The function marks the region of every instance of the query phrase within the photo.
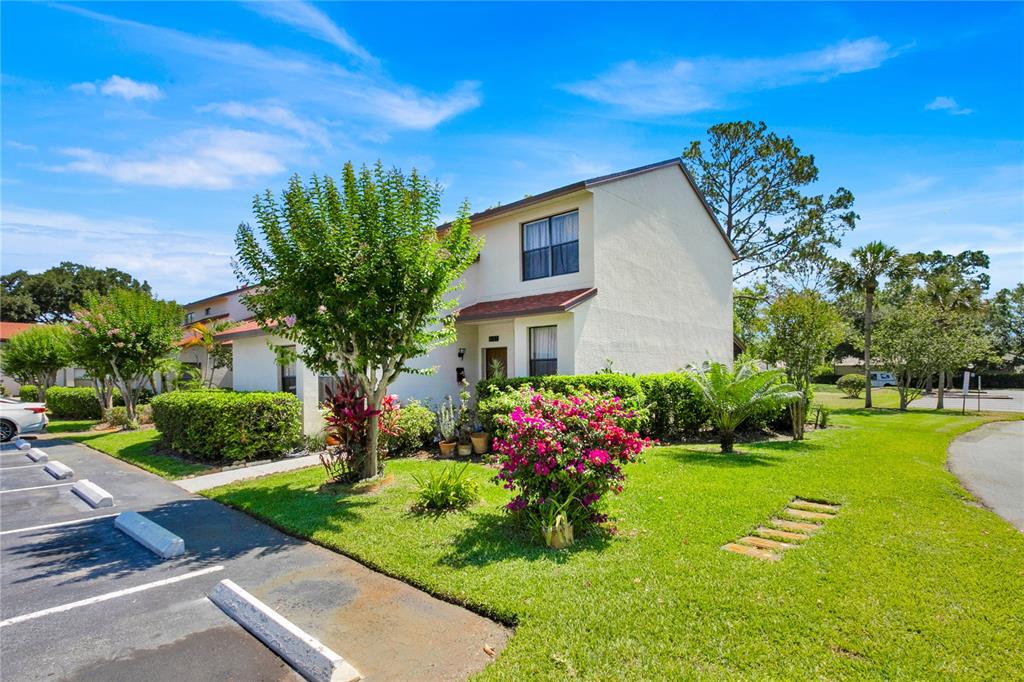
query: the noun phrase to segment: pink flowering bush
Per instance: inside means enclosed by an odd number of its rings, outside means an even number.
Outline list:
[[[542,526],[553,527],[561,523],[598,522],[605,519],[596,508],[602,497],[610,491],[617,494],[622,491],[624,476],[621,466],[635,460],[651,441],[624,427],[635,420],[635,412],[617,397],[595,395],[588,393],[564,396],[524,389],[526,407],[516,406],[509,416],[507,434],[493,442],[500,470],[494,480],[517,494],[507,507],[510,511],[523,514]]]

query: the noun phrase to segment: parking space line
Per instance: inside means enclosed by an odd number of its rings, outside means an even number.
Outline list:
[[[65,612],[76,608],[89,605],[175,583],[223,570],[223,565],[217,565],[169,578],[81,600],[60,606],[53,607],[39,611],[9,618],[0,622],[0,628],[57,613]]]
[[[46,524],[16,529],[0,531],[0,535],[18,533],[72,525],[102,519],[114,517],[119,513],[107,514],[92,516],[86,518]]]
[[[75,481],[71,481],[67,482],[45,485],[7,490],[0,490],[0,494],[20,492],[36,490],[48,488],[54,488],[64,486],[69,486],[74,485]]]
[[[36,464],[32,464],[4,467],[0,467],[0,472],[9,470],[18,469],[38,467],[42,467],[46,465],[46,463],[40,463]]]

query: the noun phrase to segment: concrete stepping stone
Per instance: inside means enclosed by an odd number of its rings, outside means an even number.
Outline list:
[[[755,536],[746,536],[737,540],[737,543],[752,546],[761,549],[776,551],[782,551],[796,546],[796,545]]]
[[[826,513],[834,515],[839,511],[839,505],[820,503],[810,501],[796,498],[790,503],[790,507],[807,511]]]
[[[804,533],[813,533],[819,529],[820,525],[811,523],[801,522],[776,518],[769,520],[774,527],[788,531]]]
[[[768,538],[782,541],[799,542],[808,539],[809,535],[801,533],[760,526],[754,531],[757,535]]]
[[[788,507],[782,512],[793,517],[810,521],[827,520],[835,517],[833,514],[828,514],[819,512],[807,511]]]
[[[772,561],[777,561],[781,556],[771,551],[765,550],[750,546],[733,543],[727,543],[721,548],[727,551],[756,558],[761,560]]]

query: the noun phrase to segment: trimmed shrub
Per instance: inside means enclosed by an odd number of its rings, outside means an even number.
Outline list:
[[[813,374],[811,378],[811,383],[826,384],[836,384],[841,377],[847,375],[840,375],[831,371],[829,372],[821,372]]]
[[[435,415],[429,408],[416,400],[409,400],[400,406],[397,425],[399,434],[388,439],[392,451],[399,453],[414,452],[428,445],[432,438],[435,428]]]
[[[709,414],[700,391],[689,374],[676,372],[644,375],[638,377],[645,398],[650,421],[645,434],[660,440],[671,441],[695,436],[708,422]]]
[[[853,373],[844,375],[836,382],[836,386],[849,397],[855,398],[859,397],[866,387],[866,377],[862,374]]]
[[[115,406],[106,410],[103,419],[108,425],[123,428],[138,428],[138,422],[133,423],[128,417],[127,410],[125,406]]]
[[[54,386],[47,391],[47,406],[52,416],[59,418],[76,419],[99,419],[103,416],[101,406],[94,389],[86,387],[68,387]]]
[[[534,377],[493,378],[478,382],[476,386],[478,399],[484,399],[491,396],[495,391],[510,387],[517,388],[524,386],[530,386],[538,390],[542,389],[568,395],[583,389],[596,394],[610,393],[623,399],[637,399],[642,405],[644,396],[640,380],[634,376],[619,374],[593,374],[591,375],[554,375]]]
[[[25,384],[20,386],[19,393],[19,399],[23,402],[37,402],[39,397],[38,387],[30,384]]]
[[[291,451],[302,442],[301,405],[295,395],[287,393],[196,391],[176,391],[155,396],[151,403],[154,424],[161,433],[163,443],[176,451],[207,460],[243,460],[281,456]]]

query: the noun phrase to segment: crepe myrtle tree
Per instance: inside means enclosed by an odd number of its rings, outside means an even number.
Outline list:
[[[418,373],[406,363],[456,339],[453,312],[461,276],[478,255],[481,241],[471,234],[468,203],[463,203],[452,223],[439,230],[441,187],[413,170],[409,175],[396,168],[386,169],[381,163],[356,170],[350,161],[344,165],[339,185],[329,177],[312,176],[306,184],[295,175],[278,201],[269,190],[253,200],[256,229],[243,222],[236,234],[236,273],[243,284],[256,286],[243,299],[261,325],[296,344],[295,354],[309,367],[324,374],[344,373],[358,380],[371,410],[380,410],[390,384],[402,373]],[[367,478],[378,475],[379,420],[370,419],[360,477]]]
[[[87,293],[84,306],[76,309],[72,327],[79,337],[76,341],[77,352],[91,359],[91,363],[106,363],[125,403],[128,419],[134,423],[136,417],[136,392],[138,387],[162,367],[166,359],[177,353],[177,344],[182,338],[183,309],[175,302],[154,299],[150,293],[140,290],[116,289],[103,296]]]
[[[66,326],[61,324],[38,325],[13,336],[0,352],[0,367],[4,373],[16,378],[21,384],[31,383],[38,387],[40,402],[45,402],[47,389],[55,384],[57,373],[60,369],[69,365],[72,357],[71,344],[71,334]]]

